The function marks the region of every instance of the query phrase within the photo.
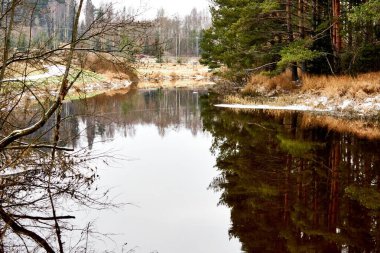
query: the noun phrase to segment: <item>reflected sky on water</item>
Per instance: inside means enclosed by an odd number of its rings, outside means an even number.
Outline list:
[[[312,114],[253,111],[234,111],[212,107],[206,91],[174,90],[152,90],[148,91],[134,91],[126,95],[100,96],[88,100],[65,105],[66,114],[83,115],[67,120],[67,137],[80,136],[68,144],[78,147],[88,147],[94,153],[105,153],[113,156],[108,163],[97,162],[100,179],[96,185],[102,189],[111,188],[116,201],[131,203],[119,210],[86,213],[86,218],[96,218],[99,232],[116,234],[111,242],[93,244],[99,249],[111,248],[118,252],[133,249],[137,252],[330,252],[378,252],[380,236],[380,156],[380,143],[377,138],[379,130],[377,122],[365,123],[357,121],[350,124],[346,121]]]
[[[73,143],[78,147],[89,146],[93,153],[103,153],[112,154],[117,159],[109,159],[108,164],[97,162],[99,178],[97,185],[100,189],[112,188],[111,194],[117,202],[131,203],[118,210],[108,211],[90,211],[83,214],[83,219],[96,218],[97,229],[103,233],[112,233],[114,242],[97,242],[92,245],[99,249],[112,249],[116,252],[127,251],[133,249],[138,252],[240,252],[241,246],[237,239],[229,239],[230,213],[227,207],[217,205],[221,194],[208,190],[209,183],[218,175],[215,167],[215,157],[209,151],[212,139],[211,135],[203,131],[200,98],[205,91],[174,90],[135,91],[129,94],[112,97],[98,97],[84,103],[71,104],[65,109],[72,113],[83,114],[82,110],[94,109],[93,113],[98,117],[86,116],[78,117],[76,121],[79,138]]]

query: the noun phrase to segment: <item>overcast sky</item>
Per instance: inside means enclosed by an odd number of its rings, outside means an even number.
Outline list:
[[[144,12],[144,16],[151,18],[156,16],[157,10],[161,7],[165,9],[167,16],[172,16],[176,14],[182,16],[190,13],[191,9],[195,7],[199,10],[208,9],[209,4],[209,0],[92,0],[97,7],[101,3],[105,3],[114,2],[118,8],[122,8],[122,6],[126,6],[127,8],[131,6]]]

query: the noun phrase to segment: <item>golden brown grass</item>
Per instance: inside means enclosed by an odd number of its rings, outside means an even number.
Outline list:
[[[181,77],[175,72],[171,72],[170,75],[169,74],[171,80],[177,80]]]
[[[148,75],[148,78],[151,80],[153,80],[157,82],[162,79],[163,79],[163,75],[161,73],[157,72],[154,72],[156,73],[150,73],[152,74]]]
[[[229,104],[255,104],[256,101],[254,101],[246,97],[242,97],[234,95],[228,95],[224,97],[223,102]]]
[[[92,71],[96,73],[104,74],[108,77],[112,79],[116,79],[120,80],[129,79],[133,81],[137,79],[137,76],[129,65],[129,64],[120,59],[110,57],[106,55],[100,54],[88,54],[85,59],[83,65],[84,68]]]
[[[341,97],[346,96],[354,98],[362,99],[371,94],[375,94],[380,92],[380,72],[373,72],[371,73],[361,74],[356,77],[346,76],[348,75],[338,76],[308,76],[304,75],[302,82],[302,92],[318,92],[322,95],[329,97]]]
[[[291,90],[295,88],[295,84],[293,83],[291,79],[291,75],[290,71],[286,71],[274,77],[272,77],[261,74],[256,74],[251,76],[247,84],[244,88],[243,90],[243,94],[248,94],[246,95],[252,94],[263,93],[268,92],[274,90]]]

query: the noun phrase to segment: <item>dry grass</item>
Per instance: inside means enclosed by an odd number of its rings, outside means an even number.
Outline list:
[[[370,73],[362,74],[356,77],[346,76],[304,76],[302,82],[303,83],[302,88],[302,92],[317,92],[324,96],[331,97],[350,97],[359,99],[363,99],[368,95],[375,94],[380,92],[380,72],[374,72]]]
[[[169,88],[167,89],[176,88],[193,88],[191,89],[198,88],[207,88],[211,87],[214,83],[207,81],[199,81],[184,79],[179,79],[177,80],[162,80],[154,82],[147,80],[149,81],[144,81],[144,80],[139,82],[137,87],[141,89],[156,88]]]
[[[162,80],[166,80],[169,79],[173,80],[184,79],[193,79],[197,76],[202,76],[206,78],[210,78],[210,75],[208,67],[201,65],[194,65],[190,63],[186,64],[166,63],[141,63],[134,65],[138,71],[140,78],[146,80],[153,79],[158,77]]]
[[[115,58],[111,58],[107,55],[97,54],[88,54],[84,62],[84,68],[94,72],[106,75],[107,77],[111,79],[124,80],[128,79],[133,81],[137,79],[137,76],[129,65],[129,64],[120,59]]]
[[[291,75],[290,71],[285,71],[279,75],[272,77],[267,76],[262,74],[256,74],[251,76],[247,84],[244,88],[243,90],[243,94],[250,95],[267,93],[274,90],[280,91],[283,90],[293,90],[295,87],[294,83],[291,79]]]
[[[161,73],[157,72],[153,73],[149,75],[148,74],[148,79],[150,80],[154,80],[152,81],[158,82],[158,81],[163,79],[163,75]]]
[[[228,95],[224,97],[223,102],[229,104],[243,104],[241,105],[250,104],[254,104],[257,102],[253,100],[246,97],[242,97],[234,95]]]
[[[369,95],[380,93],[380,72],[373,72],[371,73],[361,74],[355,77],[346,75],[336,76],[320,76],[302,75],[302,84],[301,92],[306,93],[310,92],[329,97],[346,97],[359,99],[363,99]],[[291,80],[291,75],[290,71],[286,71],[277,76],[271,77],[260,74],[251,76],[247,84],[243,90],[244,95],[267,94],[271,91],[282,91],[280,90],[291,91],[297,88]]]
[[[171,80],[177,80],[181,77],[175,72],[171,72],[170,75],[169,74]]]

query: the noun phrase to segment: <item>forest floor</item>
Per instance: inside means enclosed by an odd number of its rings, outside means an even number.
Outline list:
[[[200,65],[197,58],[189,58],[183,59],[179,62],[176,62],[174,58],[162,63],[156,63],[154,58],[143,58],[134,66],[139,79],[138,88],[192,88],[205,87],[215,84],[212,80],[212,75],[207,66]]]
[[[216,106],[240,109],[265,109],[272,110],[305,111],[345,118],[378,118],[380,115],[380,72],[359,75],[355,77],[345,76],[327,77],[303,76],[300,83],[291,82],[288,77],[289,73],[285,73],[281,76],[271,78],[260,76],[252,76],[247,85],[238,92],[228,93],[224,96],[223,103]]]

